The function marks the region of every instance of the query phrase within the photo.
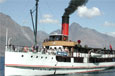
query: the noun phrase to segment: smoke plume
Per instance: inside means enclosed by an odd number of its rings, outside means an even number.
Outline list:
[[[79,6],[84,5],[89,1],[87,0],[71,0],[68,7],[65,9],[65,12],[63,16],[68,16],[74,12],[78,7]]]

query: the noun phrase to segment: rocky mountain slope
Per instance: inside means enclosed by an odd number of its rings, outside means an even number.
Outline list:
[[[34,43],[34,38],[32,30],[28,27],[24,26],[21,26],[18,24],[13,20],[12,19],[11,17],[2,13],[0,13],[0,56],[3,56],[4,54],[5,45],[6,41],[6,29],[8,29],[8,38],[12,39],[11,40],[11,42],[12,44],[24,46],[24,45],[28,46],[32,46],[34,44],[33,41]],[[38,33],[40,36],[38,38],[41,45],[41,41],[42,42],[44,38],[49,37],[47,36],[49,35],[44,32],[43,31],[39,31],[39,33]]]
[[[93,29],[85,28],[81,27],[80,25],[76,23],[72,23],[70,27],[70,39],[76,41],[77,40],[81,40],[83,45],[88,45],[90,47],[96,47],[103,48],[104,47],[109,48],[109,45],[112,44],[114,49],[115,49],[115,38],[107,35],[105,34],[100,33]]]

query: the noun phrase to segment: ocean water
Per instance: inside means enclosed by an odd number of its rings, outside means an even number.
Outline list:
[[[114,69],[110,69],[105,71],[96,72],[90,73],[80,73],[67,75],[47,75],[50,76],[115,76],[115,68],[112,68]],[[4,57],[0,57],[0,76],[4,76]]]
[[[115,67],[114,69],[103,71],[90,73],[80,73],[67,75],[54,75],[57,76],[115,76]],[[48,75],[51,76],[55,76],[53,75]]]
[[[0,76],[4,76],[4,57],[0,57]]]

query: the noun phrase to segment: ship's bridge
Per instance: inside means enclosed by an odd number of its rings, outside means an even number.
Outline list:
[[[44,41],[43,44],[43,46],[68,46],[69,47],[70,46],[71,47],[76,45],[77,43],[78,42],[74,42],[70,40],[68,40],[68,36],[67,36],[60,34],[51,34],[49,37],[49,39]]]
[[[49,37],[49,41],[67,41],[68,40],[68,36],[61,34],[54,33],[56,34],[51,34]]]

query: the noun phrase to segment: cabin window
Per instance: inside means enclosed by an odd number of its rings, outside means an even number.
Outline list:
[[[46,46],[46,49],[49,49],[49,46]]]
[[[94,63],[105,62],[114,62],[114,58],[95,58],[91,57],[90,59],[89,57],[89,61],[90,63]]]
[[[83,63],[83,57],[74,57],[74,62],[77,63]]]
[[[115,58],[113,58],[113,62],[115,62]]]
[[[59,62],[71,62],[71,58],[69,57],[60,56],[56,56],[56,60]]]
[[[55,50],[58,50],[56,49],[58,48],[54,47]]]
[[[60,46],[59,49],[62,49]]]
[[[52,49],[52,47],[48,48],[51,49]]]
[[[62,35],[53,35],[51,36],[50,36],[49,40],[52,41],[61,41],[62,39]]]

